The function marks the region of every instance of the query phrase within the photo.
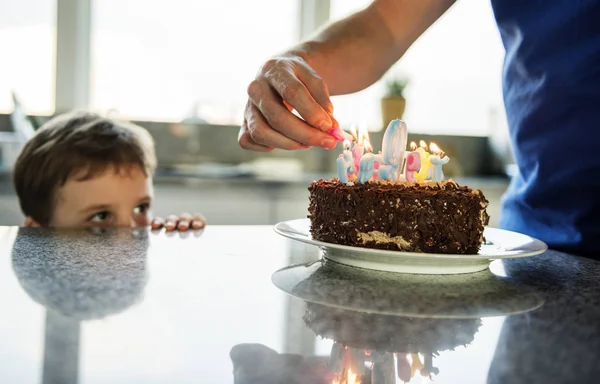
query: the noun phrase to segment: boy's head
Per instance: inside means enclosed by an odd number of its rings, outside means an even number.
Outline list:
[[[21,208],[26,217],[25,226],[77,227],[98,225],[113,226],[148,225],[148,210],[153,196],[152,178],[156,165],[156,159],[153,140],[146,130],[133,124],[117,122],[88,112],[72,112],[54,118],[42,126],[33,138],[26,143],[17,160],[14,169],[14,182]]]

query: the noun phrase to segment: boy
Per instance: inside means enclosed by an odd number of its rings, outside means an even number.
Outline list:
[[[130,123],[117,122],[88,112],[71,112],[54,118],[42,126],[23,148],[14,166],[14,184],[25,219],[24,227],[48,227],[131,226],[150,226],[154,229],[165,227],[167,231],[205,228],[206,220],[200,215],[183,214],[179,218],[171,214],[164,220],[157,218],[151,221],[150,210],[153,197],[152,178],[157,165],[153,139],[145,129]]]

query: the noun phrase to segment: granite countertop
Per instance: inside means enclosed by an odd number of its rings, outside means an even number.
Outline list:
[[[334,372],[345,372],[351,367],[365,375],[362,383],[393,382],[391,375],[421,384],[429,374],[436,383],[596,383],[600,374],[600,262],[553,251],[534,257],[493,262],[489,270],[472,274],[445,276],[405,275],[360,270],[321,260],[316,248],[280,237],[268,226],[210,226],[203,232],[180,234],[153,233],[146,230],[60,231],[0,227],[0,362],[0,383],[332,383]]]

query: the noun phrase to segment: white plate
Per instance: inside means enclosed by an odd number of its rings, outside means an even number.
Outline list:
[[[275,232],[285,237],[319,247],[325,258],[344,264],[356,267],[376,270],[405,273],[428,274],[447,274],[470,273],[485,270],[492,260],[528,257],[540,254],[547,250],[547,245],[541,241],[523,234],[495,228],[485,227],[484,234],[486,241],[477,255],[443,254],[405,252],[356,247],[328,243],[312,239],[309,229],[310,225],[309,219],[298,219],[278,223],[274,227]]]

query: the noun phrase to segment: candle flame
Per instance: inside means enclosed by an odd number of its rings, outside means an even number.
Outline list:
[[[372,153],[373,149],[373,148],[368,138],[364,139],[364,147],[368,152]]]
[[[359,128],[358,137],[358,142],[359,144],[364,146],[365,141],[368,141],[369,139],[368,131],[367,131],[366,127],[362,126]]]
[[[436,154],[436,155],[442,152],[438,145],[433,142],[431,142],[429,146],[429,150],[430,149],[432,153]]]
[[[350,369],[348,369],[344,376],[344,373],[340,379],[341,380],[335,379],[333,380],[332,384],[358,384],[362,383],[362,382],[359,376]]]
[[[343,142],[344,149],[349,150],[351,146],[351,142],[347,139],[346,138]]]
[[[350,128],[350,133],[356,143],[357,141],[358,143],[359,139],[356,130],[353,124]]]
[[[423,140],[421,140],[419,144],[420,146],[421,147],[425,149],[426,151],[428,148],[428,147],[425,141]]]
[[[410,147],[412,151],[415,151],[417,149],[417,145],[414,141],[410,143]]]

